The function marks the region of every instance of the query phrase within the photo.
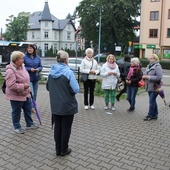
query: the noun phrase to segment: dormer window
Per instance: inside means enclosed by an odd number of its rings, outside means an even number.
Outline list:
[[[48,27],[48,22],[45,22],[45,25],[43,26]]]

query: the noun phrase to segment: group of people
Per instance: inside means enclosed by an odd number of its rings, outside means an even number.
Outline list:
[[[148,114],[144,120],[147,121],[158,118],[158,110],[156,101],[157,93],[154,88],[155,83],[161,82],[162,76],[162,69],[157,54],[152,54],[149,58],[149,63],[144,74],[142,72],[140,62],[138,58],[132,58],[131,60],[129,55],[125,55],[123,67],[124,73],[120,72],[120,69],[116,63],[115,55],[109,54],[106,62],[102,65],[101,70],[95,58],[93,60],[93,49],[89,48],[85,51],[86,55],[82,61],[80,68],[81,73],[87,73],[88,77],[87,81],[83,82],[84,88],[84,107],[86,110],[90,108],[94,110],[94,93],[96,81],[98,75],[102,76],[102,83],[101,87],[104,91],[105,110],[109,109],[109,101],[111,105],[111,110],[115,111],[115,99],[120,100],[120,95],[127,91],[127,99],[130,105],[128,111],[132,113],[135,109],[135,100],[138,89],[138,80],[144,79],[146,83],[146,90],[148,91],[149,99],[149,109]],[[80,88],[75,76],[74,71],[69,68],[68,61],[69,56],[67,52],[60,50],[57,54],[57,63],[51,67],[47,81],[46,87],[49,92],[51,110],[52,114],[52,126],[54,123],[54,135],[56,155],[59,156],[65,156],[71,153],[72,149],[68,146],[74,116],[78,111],[78,104],[75,95],[79,92]],[[14,132],[19,133],[25,133],[20,123],[21,111],[23,109],[26,125],[25,129],[37,129],[38,127],[34,123],[30,113],[35,112],[31,101],[36,99],[38,87],[38,82],[40,78],[39,72],[42,70],[42,66],[40,58],[36,53],[36,49],[34,45],[29,45],[25,54],[19,51],[14,51],[11,56],[12,60],[10,64],[6,68],[6,73],[5,77],[6,81],[6,98],[10,100],[12,111],[12,121],[14,128]],[[120,93],[116,95],[116,86],[120,75],[124,83],[124,88]],[[33,93],[33,98],[32,100],[29,93]]]
[[[127,93],[126,99],[128,100],[130,107],[126,110],[129,112],[133,112],[135,109],[136,97],[138,89],[138,83],[142,78],[145,82],[145,88],[148,92],[149,100],[149,110],[147,115],[144,119],[144,121],[149,121],[153,119],[157,120],[158,116],[158,110],[156,100],[158,93],[155,88],[155,84],[161,84],[162,76],[162,68],[159,62],[159,58],[156,54],[152,54],[148,57],[149,63],[144,73],[142,71],[142,67],[139,58],[132,58],[128,55],[125,54],[124,61],[121,65],[121,67],[116,64],[116,60],[114,55],[110,54],[107,56],[106,63],[103,64],[100,70],[99,69],[97,61],[93,57],[93,49],[89,48],[85,50],[86,55],[81,64],[80,68],[80,72],[83,73],[89,74],[87,81],[83,82],[84,88],[84,106],[87,111],[88,107],[89,109],[88,104],[92,110],[94,107],[94,93],[96,78],[99,73],[102,78],[102,83],[101,87],[104,91],[104,98],[105,104],[104,108],[105,110],[109,109],[109,101],[111,104],[111,110],[115,111],[116,110],[114,106],[115,104],[115,97],[119,101],[122,94]],[[124,87],[116,96],[116,88],[120,76],[123,82]],[[88,91],[89,93],[89,101],[88,98]]]

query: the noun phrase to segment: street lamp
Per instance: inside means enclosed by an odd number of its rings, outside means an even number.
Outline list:
[[[100,61],[100,49],[101,35],[101,6],[99,9],[99,32],[98,45],[98,64]]]
[[[97,7],[93,5],[89,5],[92,7],[96,8],[99,12],[99,29],[98,42],[98,62],[100,62],[100,50],[101,36],[101,16],[102,12],[101,7]]]

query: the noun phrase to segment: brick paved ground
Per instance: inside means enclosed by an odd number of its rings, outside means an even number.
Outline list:
[[[148,106],[148,97],[146,91],[137,96],[136,110],[132,113],[128,113],[127,110],[129,106],[127,101],[123,99],[115,104],[117,111],[108,111],[112,114],[107,114],[103,109],[104,103],[104,99],[100,97],[95,97],[95,111],[91,110],[85,111],[83,105],[83,94],[78,94],[77,97],[79,104],[79,112],[75,117],[70,142],[70,146],[73,151],[69,156],[64,157],[56,157],[55,154],[53,135],[53,131],[51,128],[51,118],[48,93],[45,88],[45,85],[40,85],[37,102],[42,119],[42,125],[39,129],[26,131],[26,134],[14,134],[11,121],[11,108],[8,101],[5,99],[5,95],[0,92],[0,170],[170,170],[170,108],[164,106],[162,99],[158,96],[159,110],[159,119],[156,121],[144,122],[143,119],[147,114]],[[170,87],[168,86],[164,86],[168,102],[170,101]],[[166,85],[170,84],[169,82],[170,78],[165,75],[164,80]],[[33,117],[34,121],[38,124],[37,118],[34,114]],[[22,115],[21,125],[25,126]],[[168,75],[170,71],[164,73]]]

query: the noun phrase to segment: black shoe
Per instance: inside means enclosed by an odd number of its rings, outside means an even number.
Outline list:
[[[70,154],[72,151],[69,147],[66,152],[61,152],[61,156],[65,156]]]
[[[147,121],[151,121],[152,118],[147,116],[142,120]]]
[[[157,120],[157,117],[153,117],[150,119]]]
[[[118,94],[116,97],[117,101],[119,101],[120,100]]]
[[[56,152],[56,156],[60,156],[61,154],[61,152]]]
[[[132,112],[136,109],[129,108],[127,111],[130,112]]]

